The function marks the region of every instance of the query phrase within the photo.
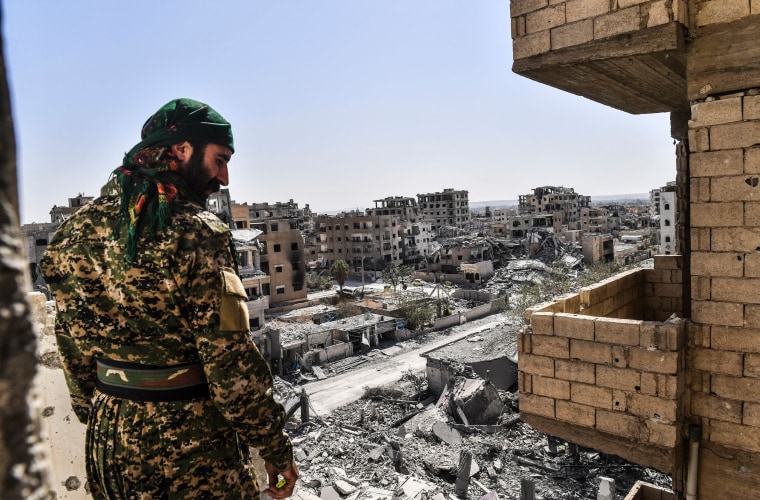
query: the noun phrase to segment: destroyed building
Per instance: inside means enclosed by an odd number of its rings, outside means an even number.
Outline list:
[[[589,0],[547,1],[511,0],[514,73],[632,114],[669,112],[675,149],[676,186],[674,220],[677,246],[671,255],[655,256],[654,268],[623,274],[586,293],[573,295],[532,313],[527,330],[518,341],[521,416],[538,429],[670,473],[673,489],[692,498],[756,498],[760,483],[756,465],[760,456],[760,402],[757,340],[760,318],[757,302],[758,180],[760,169],[760,44],[760,4],[753,0],[690,0],[613,2]]]
[[[446,231],[448,236],[453,236],[450,231],[463,231],[468,229],[470,217],[468,190],[456,190],[452,188],[446,188],[441,192],[436,192],[421,194],[417,194],[418,203],[424,219],[431,221],[433,231],[440,236],[442,231]]]
[[[573,188],[569,188],[558,186],[545,186],[534,188],[533,193],[519,196],[518,214],[551,214],[558,224],[567,226],[571,222],[579,220],[581,208],[588,207],[590,202],[590,197],[581,195],[575,192]]]

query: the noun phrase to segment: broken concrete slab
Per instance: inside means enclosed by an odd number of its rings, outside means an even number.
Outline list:
[[[462,440],[461,434],[447,423],[442,421],[438,421],[433,424],[432,429],[433,434],[441,441],[455,446],[461,444]]]

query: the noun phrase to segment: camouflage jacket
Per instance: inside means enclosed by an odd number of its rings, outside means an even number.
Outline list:
[[[75,413],[82,423],[86,422],[95,385],[97,357],[157,366],[202,362],[214,406],[247,445],[259,448],[262,458],[279,470],[285,469],[292,459],[292,447],[284,431],[285,415],[282,406],[273,399],[273,380],[268,367],[250,337],[244,289],[236,273],[230,231],[219,219],[191,201],[179,199],[173,202],[171,219],[166,230],[153,236],[140,236],[136,261],[130,265],[123,256],[126,224],[118,225],[120,198],[112,191],[82,208],[64,223],[53,237],[41,263],[41,268],[56,303],[56,336]]]

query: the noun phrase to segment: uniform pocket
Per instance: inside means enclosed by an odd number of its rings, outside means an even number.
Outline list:
[[[240,279],[235,272],[230,269],[223,268],[221,271],[221,281],[223,289],[221,295],[220,326],[220,331],[247,331],[250,329],[249,324],[249,317],[246,303],[247,295]]]

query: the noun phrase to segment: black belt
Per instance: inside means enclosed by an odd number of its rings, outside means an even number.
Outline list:
[[[201,362],[162,367],[97,358],[97,375],[96,386],[98,390],[105,394],[129,400],[152,402],[186,400],[211,397]]]

